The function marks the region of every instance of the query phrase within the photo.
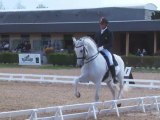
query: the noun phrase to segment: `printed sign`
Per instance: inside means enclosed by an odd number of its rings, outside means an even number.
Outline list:
[[[29,54],[26,53],[24,54],[19,54],[19,65],[41,65],[41,59],[40,54],[33,54],[27,53]]]

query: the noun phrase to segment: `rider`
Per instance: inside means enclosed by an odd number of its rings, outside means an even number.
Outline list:
[[[111,73],[113,80],[113,81],[115,84],[119,81],[116,80],[116,76],[115,67],[113,62],[113,58],[111,52],[113,37],[112,33],[108,28],[108,21],[105,17],[101,17],[99,23],[101,31],[99,31],[96,35],[95,39],[99,50],[102,55],[103,53],[103,57],[104,56],[106,60],[109,60],[108,67],[109,65],[109,69]]]

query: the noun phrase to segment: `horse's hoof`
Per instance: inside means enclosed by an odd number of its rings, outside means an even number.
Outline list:
[[[121,103],[120,103],[116,105],[118,106],[116,107],[121,107]]]
[[[77,91],[76,97],[79,98],[80,98],[81,94],[78,92]]]

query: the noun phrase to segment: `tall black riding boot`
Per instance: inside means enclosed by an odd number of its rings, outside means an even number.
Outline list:
[[[112,65],[110,67],[111,74],[113,79],[113,81],[115,84],[118,83],[118,80],[116,80],[116,76],[115,67],[116,66]]]

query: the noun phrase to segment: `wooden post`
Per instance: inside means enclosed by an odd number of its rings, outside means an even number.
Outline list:
[[[128,56],[129,52],[129,32],[127,32],[126,35],[126,56]]]
[[[154,55],[157,51],[157,35],[155,31],[154,34]]]

